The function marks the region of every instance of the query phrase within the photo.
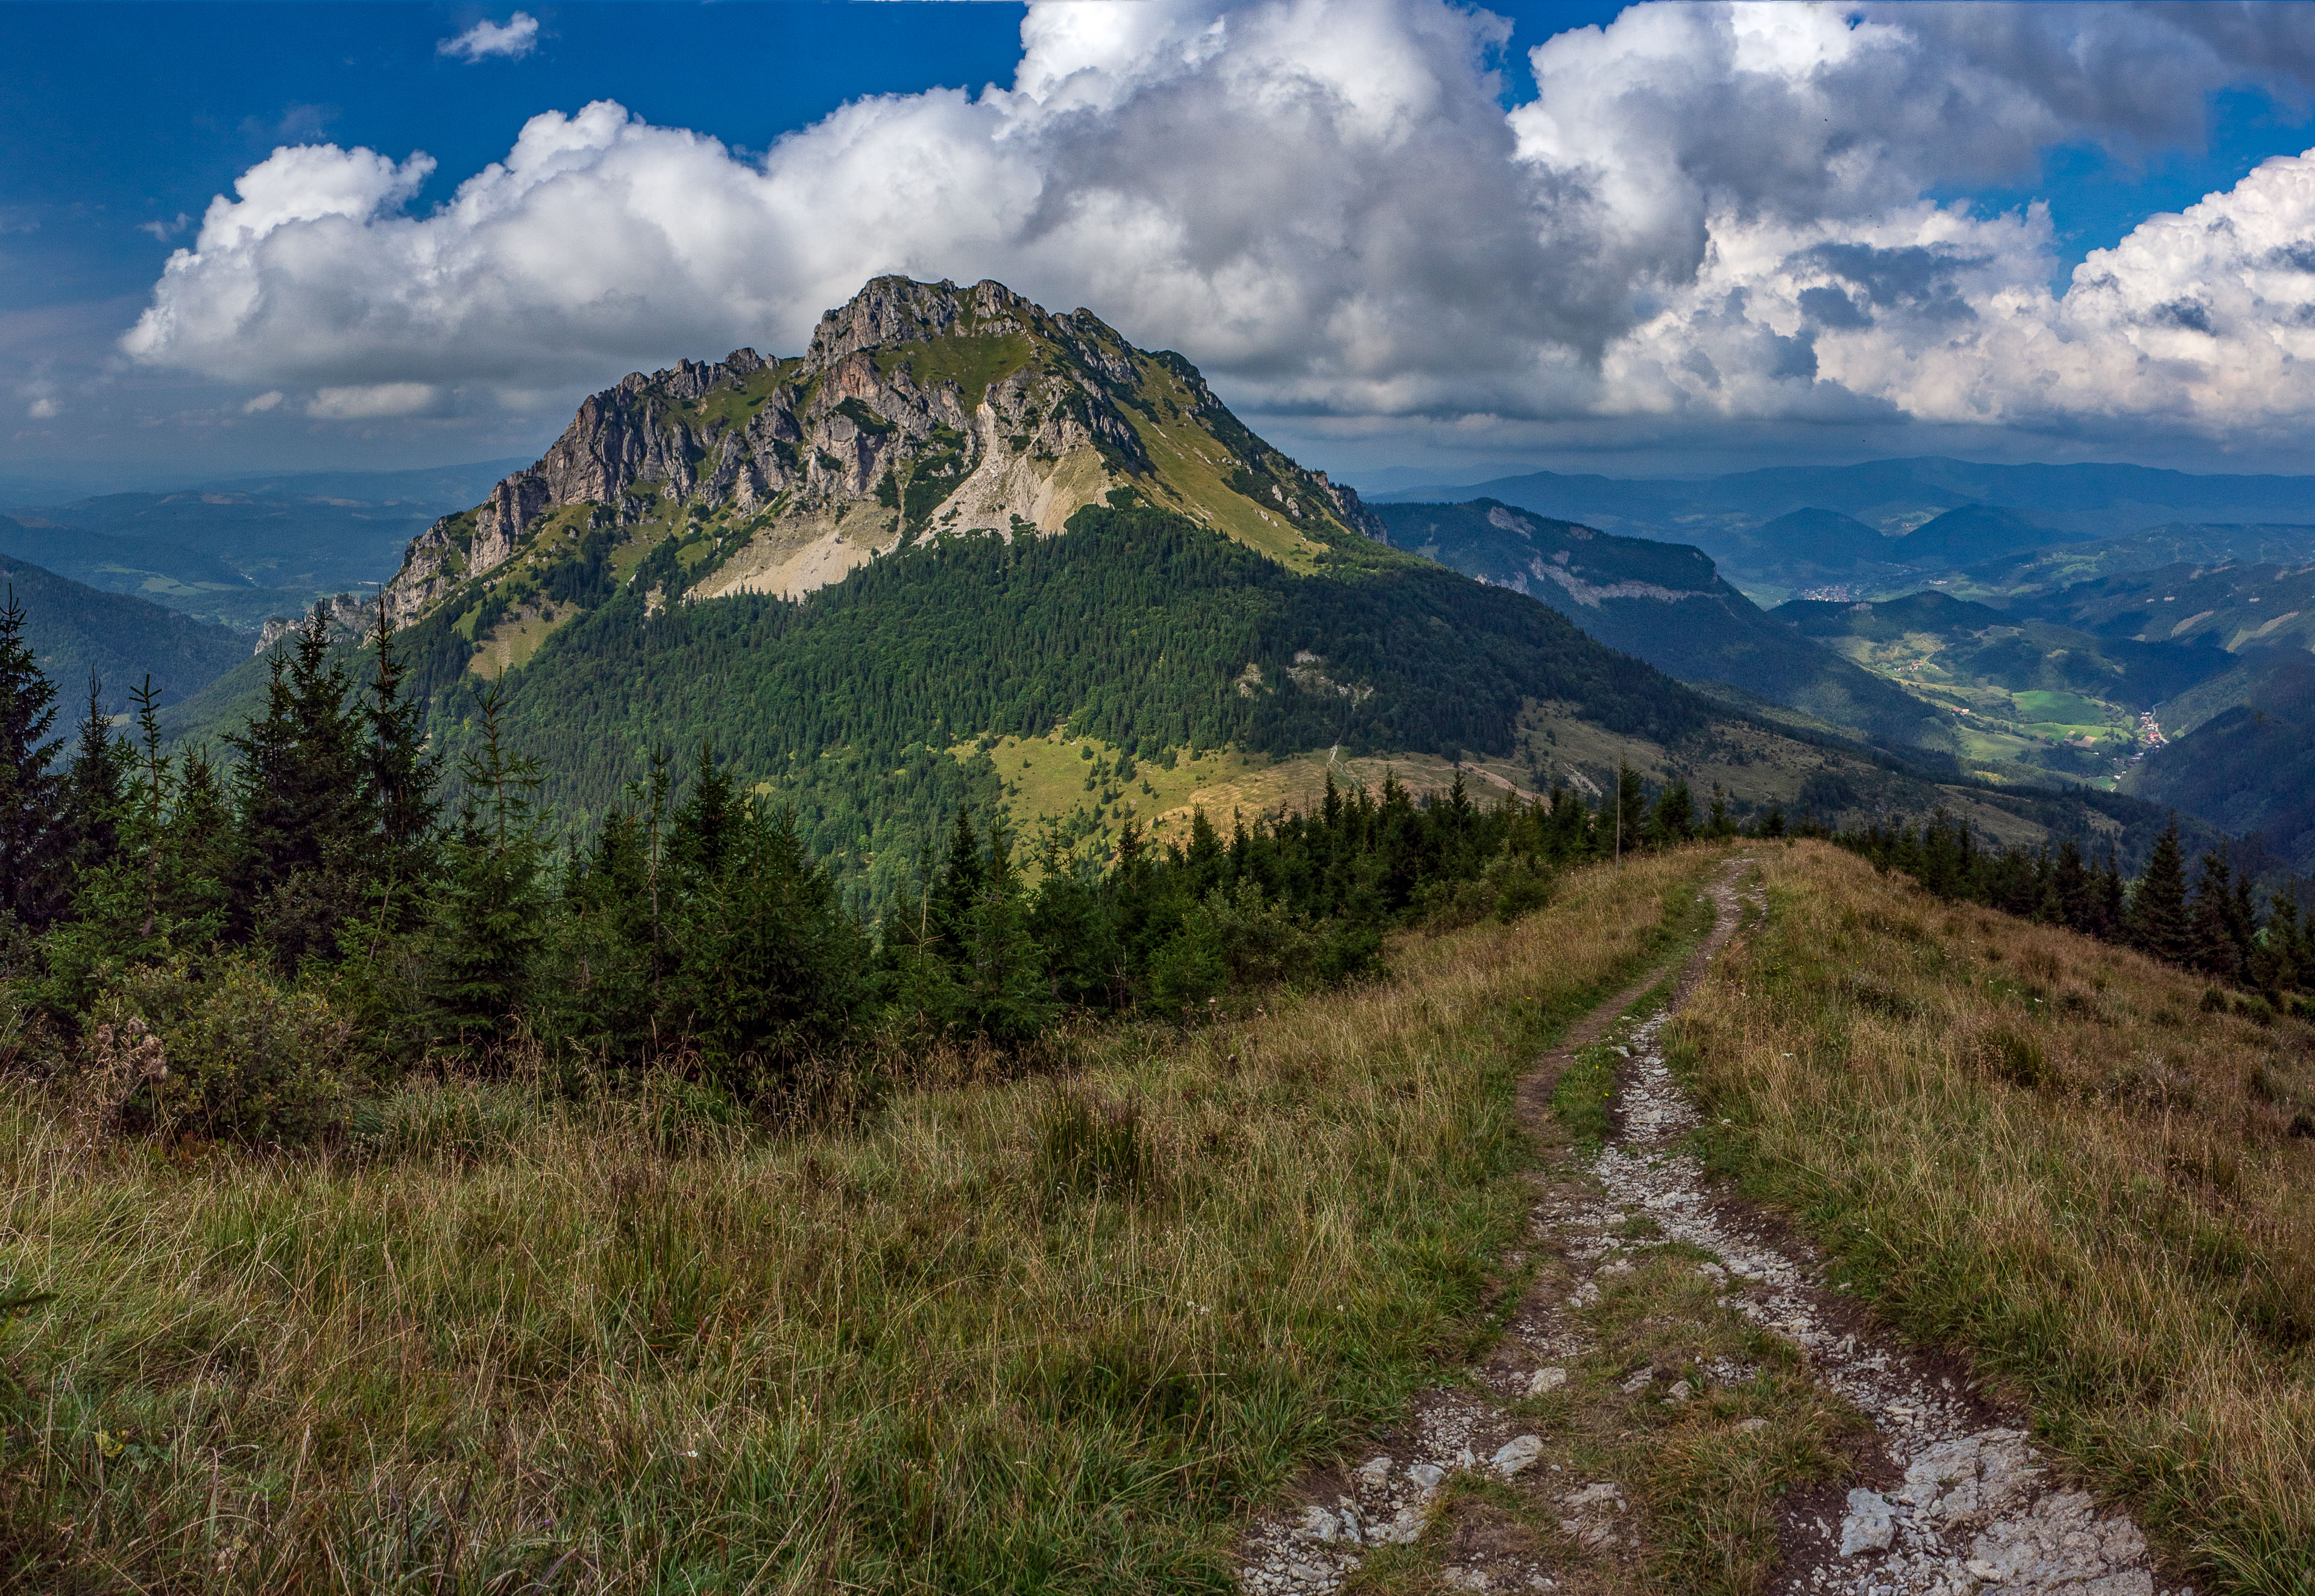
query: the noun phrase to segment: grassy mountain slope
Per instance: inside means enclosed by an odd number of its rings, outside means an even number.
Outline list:
[[[1685,679],[1725,682],[1835,726],[1904,747],[1950,748],[1950,735],[1935,714],[1907,693],[1779,625],[1718,576],[1711,559],[1695,548],[1599,533],[1591,528],[1526,515],[1497,501],[1483,500],[1463,504],[1392,504],[1375,507],[1395,543],[1494,585],[1514,589],[1548,604],[1596,639]]]
[[[20,559],[0,554],[0,582],[26,613],[26,634],[42,669],[57,686],[67,707],[84,699],[92,670],[103,680],[107,706],[116,714],[127,705],[127,692],[150,676],[164,704],[182,700],[249,657],[248,642],[233,633],[138,598],[91,588]]]
[[[0,1411],[18,1432],[71,1405],[73,1430],[0,1454],[0,1538],[22,1591],[474,1588],[1217,1593],[1232,1589],[1245,1519],[1299,1469],[1360,1442],[1492,1341],[1504,1295],[1481,1262],[1518,1243],[1534,1193],[1512,1098],[1518,1076],[1569,1020],[1649,967],[1691,918],[1702,858],[1679,852],[1572,873],[1548,907],[1514,923],[1396,939],[1386,975],[1346,992],[1264,992],[1215,1025],[1095,1027],[1060,1043],[1065,1074],[915,1070],[888,1099],[836,1123],[759,1123],[671,1074],[581,1097],[523,1077],[417,1074],[384,1103],[355,1156],[80,1157],[81,1126],[14,1080],[0,1100],[0,1182],[39,1196],[38,1299],[11,1320]],[[96,1465],[100,1434],[134,1449]]]
[[[1806,843],[1761,850],[1767,920],[1716,962],[1678,1027],[1678,1043],[1702,1101],[1714,1166],[1796,1217],[1832,1259],[1836,1279],[1885,1317],[2028,1407],[2037,1437],[2190,1568],[2195,1589],[2247,1595],[2305,1588],[2315,1528],[2315,1384],[2305,1350],[2315,1315],[2315,1237],[2304,1221],[2315,1187],[2315,1035],[2304,1020],[2205,998],[2205,978],[2051,927],[1941,902],[1853,856]]]

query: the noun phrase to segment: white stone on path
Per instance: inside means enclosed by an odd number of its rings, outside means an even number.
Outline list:
[[[1514,1476],[1532,1467],[1539,1459],[1543,1449],[1539,1437],[1532,1434],[1518,1436],[1494,1453],[1490,1460],[1494,1467],[1505,1477]]]
[[[1894,1539],[1894,1525],[1891,1503],[1876,1493],[1861,1487],[1851,1489],[1847,1497],[1848,1512],[1841,1523],[1840,1556],[1849,1557],[1869,1550],[1886,1550]]]

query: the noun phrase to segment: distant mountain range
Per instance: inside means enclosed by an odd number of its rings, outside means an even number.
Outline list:
[[[1394,544],[1489,583],[1530,595],[1558,611],[1590,635],[1685,680],[1724,683],[1825,723],[1894,747],[1951,754],[1953,744],[1947,719],[1908,693],[1774,620],[1719,576],[1709,556],[1692,547],[1608,534],[1578,524],[1526,514],[1497,501],[1485,499],[1460,504],[1382,503],[1374,507]]]
[[[2091,541],[2110,541],[2177,523],[2315,524],[2315,476],[2209,475],[2120,465],[1997,466],[1924,457],[1836,467],[1778,467],[1695,480],[1632,479],[1539,472],[1455,489],[1409,488],[1376,495],[1377,503],[1491,499],[1542,515],[1631,536],[1689,544],[1703,548],[1739,586],[1765,601],[1792,597],[1808,586],[1854,581],[1886,587],[1913,574]]]
[[[1737,688],[1764,712],[1862,738],[1915,761],[1945,758],[1985,778],[2036,785],[2059,777],[2098,782],[2246,832],[2293,868],[2315,873],[2315,802],[2304,794],[2310,771],[2293,738],[2315,739],[2315,526],[2269,523],[2163,524],[2105,539],[2074,541],[2018,511],[1974,503],[1939,512],[1894,536],[1844,511],[1812,505],[1778,512],[1746,536],[1753,572],[1835,597],[1788,600],[1764,613],[1692,544],[1612,534],[1483,497],[1453,504],[1384,500],[1372,507],[1395,545],[1542,600],[1593,636],[1691,684]]]
[[[2315,476],[2202,474],[2125,465],[1992,465],[1926,457],[1828,467],[1774,467],[1699,479],[1626,479],[1539,472],[1458,487],[1412,487],[1372,495],[1378,502],[1488,497],[1563,519],[1640,523],[1668,529],[1697,520],[1755,528],[1792,510],[1814,507],[1840,511],[1890,533],[1967,504],[2017,510],[2039,525],[2083,537],[2113,536],[2175,520],[2315,522]]]
[[[96,588],[129,592],[186,613],[254,632],[271,616],[297,613],[323,594],[374,588],[389,577],[411,538],[448,510],[470,503],[514,463],[494,461],[420,471],[304,473],[235,479],[164,492],[115,493],[16,510],[0,519],[0,550]]]

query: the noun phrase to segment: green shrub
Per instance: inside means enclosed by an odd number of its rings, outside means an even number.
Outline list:
[[[101,998],[91,1016],[92,1031],[109,1030],[126,1036],[139,1024],[162,1041],[166,1067],[128,1106],[129,1122],[146,1129],[188,1130],[206,1137],[265,1144],[297,1145],[328,1137],[347,1125],[351,1102],[350,1082],[359,1076],[350,1024],[317,994],[284,982],[251,960],[227,956],[198,968],[182,963],[130,971]]]
[[[1506,863],[1498,880],[1494,912],[1498,921],[1507,924],[1545,907],[1550,900],[1556,882],[1552,873],[1530,861],[1514,859]]]
[[[1215,888],[1184,918],[1181,930],[1151,958],[1151,989],[1162,1006],[1170,1009],[1192,1007],[1226,989],[1245,989],[1274,984],[1336,980],[1326,972],[1330,946],[1292,915],[1282,901],[1266,899],[1258,882],[1248,878],[1232,892]],[[1362,966],[1368,955],[1363,948],[1352,951],[1348,962]]]

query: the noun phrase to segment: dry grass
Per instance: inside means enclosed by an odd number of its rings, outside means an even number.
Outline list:
[[[2193,977],[2062,931],[1934,901],[1845,853],[1805,844],[1760,849],[1771,912],[1766,928],[1724,956],[1681,1022],[1682,1060],[1713,1113],[1734,1121],[1712,1148],[1718,1164],[1805,1220],[1881,1308],[1917,1334],[1962,1350],[2031,1405],[2039,1431],[2094,1483],[2135,1505],[2152,1533],[2224,1591],[2304,1593],[2315,1589],[2315,1031],[2209,994]]]
[[[19,1086],[0,1094],[0,1293],[54,1291],[0,1329],[0,1582],[38,1591],[1225,1590],[1233,1523],[1305,1462],[1354,1441],[1485,1337],[1500,1283],[1486,1272],[1522,1222],[1512,1082],[1565,1020],[1633,975],[1690,916],[1699,853],[1578,873],[1539,916],[1395,945],[1390,979],[1354,993],[1286,1000],[1194,1033],[1112,1031],[1087,1044],[1078,1077],[906,1094],[856,1130],[785,1137],[691,1124],[672,1095],[563,1105],[514,1086],[428,1085],[402,1092],[365,1148],[299,1161],[139,1147],[84,1156],[63,1108]]]

